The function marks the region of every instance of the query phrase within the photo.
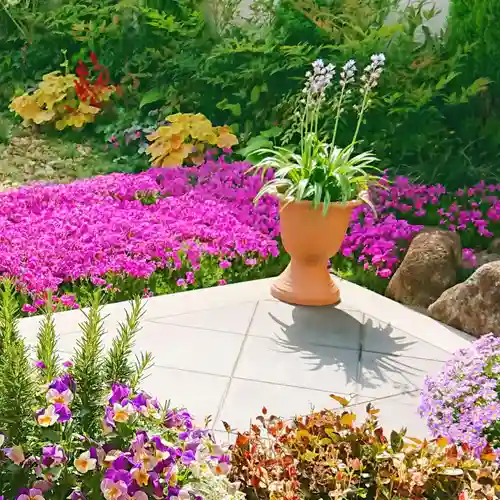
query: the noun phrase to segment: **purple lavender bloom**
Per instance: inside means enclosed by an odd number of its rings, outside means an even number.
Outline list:
[[[44,362],[39,360],[33,363],[35,367],[41,369],[45,369],[47,368]]]

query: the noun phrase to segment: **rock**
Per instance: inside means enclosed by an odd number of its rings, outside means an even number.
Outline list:
[[[433,318],[477,337],[490,333],[500,335],[500,261],[495,261],[484,265],[478,269],[464,282],[459,284],[444,292],[439,299],[429,307],[429,312]]]
[[[483,251],[476,253],[475,257],[476,263],[475,268],[478,268],[488,263],[498,261],[500,260],[500,248],[498,249],[499,253],[491,253],[488,251]]]
[[[406,305],[428,309],[429,305],[436,301],[444,291],[456,284],[457,269],[461,263],[461,245],[459,236],[453,232],[428,228],[415,236],[402,263],[390,281],[386,292],[387,296]]]
[[[491,243],[489,246],[489,251],[490,253],[500,255],[500,238],[495,238]]]

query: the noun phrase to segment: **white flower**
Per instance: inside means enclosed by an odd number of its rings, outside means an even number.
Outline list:
[[[56,413],[54,405],[50,405],[44,412],[39,415],[38,414],[37,420],[40,426],[44,427],[48,427],[53,425],[54,424],[58,421],[59,415]]]
[[[91,458],[89,450],[81,454],[74,462],[75,467],[77,471],[83,474],[89,471],[95,470],[97,462],[97,459]]]
[[[50,389],[47,391],[46,398],[47,402],[52,404],[57,403],[64,404],[68,406],[73,399],[73,393],[68,389],[60,393],[55,389]]]

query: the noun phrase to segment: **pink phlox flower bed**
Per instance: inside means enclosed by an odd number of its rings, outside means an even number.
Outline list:
[[[382,187],[372,190],[372,197],[376,211],[376,215],[368,205],[357,208],[353,215],[353,220],[341,250],[341,255],[355,260],[367,270],[372,269],[382,278],[389,278],[400,263],[413,237],[425,226],[434,226],[456,232],[460,235],[462,241],[464,265],[474,267],[475,251],[487,247],[492,237],[500,237],[500,185],[486,185],[483,181],[471,188],[450,192],[440,185],[429,186],[411,183],[408,178],[398,177],[390,183],[386,177],[382,181]]]
[[[264,200],[256,208],[252,200],[262,184],[260,178],[245,175],[249,165],[245,163],[227,164],[209,161],[199,168],[154,169],[138,174],[113,174],[80,181],[65,185],[35,185],[0,194],[0,272],[15,277],[18,284],[27,291],[37,293],[50,289],[55,290],[63,283],[85,277],[101,284],[98,277],[110,273],[124,273],[133,277],[147,278],[158,268],[181,267],[180,252],[184,254],[195,270],[203,253],[213,255],[225,262],[248,254],[261,259],[278,254],[277,204],[271,199]]]
[[[209,280],[210,284],[224,284],[227,273],[239,274],[244,267],[253,271],[252,277],[259,277],[270,259],[279,256],[279,210],[275,198],[265,196],[256,206],[252,201],[262,185],[262,178],[248,174],[249,163],[227,163],[221,158],[194,168],[154,169],[138,174],[113,174],[62,185],[32,185],[0,194],[0,273],[13,277],[23,294],[39,295],[50,289],[56,291],[63,285],[83,279],[95,286],[107,285],[111,276],[123,276],[147,280],[159,270],[172,271],[173,289],[208,285],[197,282],[203,257],[210,256],[218,265],[221,276]],[[375,213],[367,204],[355,210],[340,255],[366,271],[373,272],[383,280],[389,279],[400,263],[412,238],[427,224],[459,232],[464,246],[463,258],[473,266],[475,249],[486,247],[492,238],[500,236],[500,185],[479,184],[467,190],[448,192],[442,185],[428,186],[411,183],[407,178],[399,177],[392,182],[382,179],[383,186],[372,191]],[[248,279],[249,274],[244,272],[240,279]]]

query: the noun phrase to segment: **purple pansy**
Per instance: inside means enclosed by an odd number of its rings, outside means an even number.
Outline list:
[[[63,423],[68,421],[72,418],[72,414],[70,409],[69,408],[69,407],[64,404],[60,403],[54,403],[55,413],[57,413],[58,417],[58,422]]]
[[[109,399],[109,403],[112,404],[118,403],[122,402],[123,399],[128,398],[128,397],[130,393],[130,388],[122,384],[115,383],[112,387],[112,391],[110,396]]]

